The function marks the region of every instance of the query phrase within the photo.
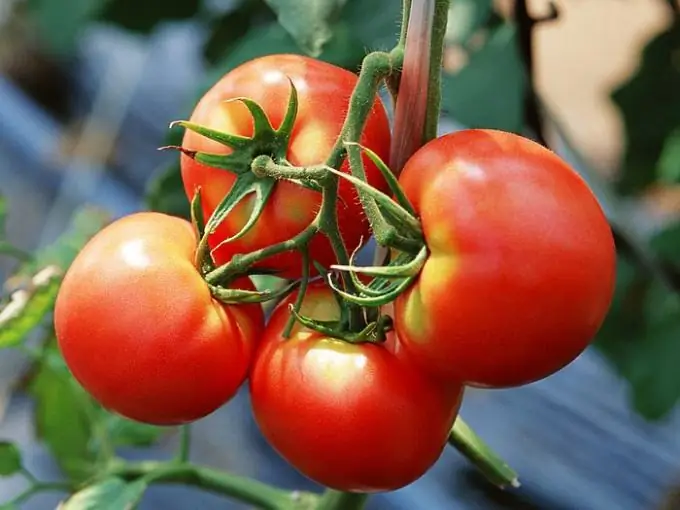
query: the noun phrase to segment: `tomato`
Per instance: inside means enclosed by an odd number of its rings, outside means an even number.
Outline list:
[[[57,298],[54,321],[59,347],[72,374],[89,393],[106,408],[133,420],[159,425],[174,425],[193,421],[211,413],[232,397],[245,379],[264,323],[262,308],[258,305],[224,305],[214,299],[193,263],[196,236],[190,222],[158,213],[136,213],[113,222],[93,237],[76,258],[65,276]],[[245,279],[237,283],[240,288],[254,289],[249,280]]]
[[[328,63],[298,55],[270,55],[250,61],[230,71],[203,96],[192,114],[190,121],[221,131],[249,137],[253,134],[252,116],[241,102],[224,102],[243,95],[259,103],[267,114],[272,125],[278,129],[286,111],[291,91],[289,79],[294,83],[298,93],[299,107],[286,158],[291,164],[301,166],[323,163],[329,155],[343,124],[350,96],[357,81],[357,75]],[[311,223],[320,207],[321,194],[288,181],[280,181],[276,186],[258,222],[244,237],[218,247],[221,242],[240,231],[252,210],[252,195],[237,206],[208,240],[217,264],[228,262],[234,253],[246,253],[286,240],[296,235]],[[183,154],[181,161],[183,181],[187,195],[191,200],[197,188],[201,188],[204,215],[207,219],[233,186],[236,177],[228,171],[200,164]],[[369,238],[369,227],[352,184],[344,181],[340,183],[338,213],[341,233],[350,251]],[[390,134],[388,121],[382,101],[376,99],[361,138],[361,143],[385,159],[389,156]],[[287,252],[267,259],[257,266],[278,270],[283,277],[295,278],[301,276],[302,258],[298,252]],[[187,149],[215,154],[228,154],[230,148],[187,130],[182,145]],[[320,234],[311,241],[310,256],[327,267],[336,261],[327,239]],[[364,161],[368,182],[379,189],[386,190],[388,186],[375,166],[366,157]],[[346,161],[340,169],[347,172],[349,167]]]
[[[386,346],[374,344],[353,344],[312,331],[296,324],[288,341],[281,336],[289,316],[288,305],[296,298],[292,295],[275,309],[267,327],[250,376],[250,387],[255,418],[264,436],[281,455],[304,475],[325,486],[344,491],[371,492],[394,490],[413,482],[426,472],[442,453],[462,397],[461,385],[445,386],[435,382],[410,363],[397,357]],[[338,320],[339,308],[329,289],[317,284],[310,287],[302,308],[302,314],[320,320]]]
[[[406,351],[417,363],[443,379],[463,381],[473,386],[508,387],[526,384],[546,377],[573,361],[589,344],[602,323],[612,300],[615,276],[615,245],[606,217],[585,181],[557,155],[535,142],[513,134],[499,131],[475,129],[452,133],[426,144],[407,162],[399,181],[421,220],[429,256],[415,284],[397,299],[395,306],[396,329]]]

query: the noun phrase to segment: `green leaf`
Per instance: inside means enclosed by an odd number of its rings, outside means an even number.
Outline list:
[[[57,510],[130,510],[136,506],[143,496],[148,484],[141,479],[131,483],[127,483],[122,479],[115,477],[110,477],[94,485],[89,486],[73,495],[67,500],[59,505]]]
[[[523,126],[523,96],[528,83],[526,75],[518,49],[516,31],[514,25],[506,24],[493,30],[485,45],[479,50],[471,54],[469,61],[462,69],[455,74],[444,73],[443,79],[442,109],[453,116],[457,121],[468,127],[478,127],[493,128],[520,133]]]
[[[222,76],[235,67],[255,58],[271,54],[284,53],[301,54],[302,52],[297,46],[291,36],[277,22],[253,28],[223,55],[224,56],[209,73],[204,90],[206,90]],[[359,65],[364,55],[364,49],[351,32],[343,25],[338,28],[332,41],[326,46],[319,59],[345,68],[356,69]]]
[[[15,291],[10,298],[0,309],[0,348],[4,348],[19,345],[34,328],[41,324],[46,315],[52,310],[58,291],[62,275],[60,271],[53,266],[49,266],[36,274],[32,279],[29,287]]]
[[[28,389],[35,400],[34,421],[38,437],[44,441],[65,473],[75,481],[82,481],[92,474],[95,458],[94,452],[90,445],[93,430],[91,417],[98,409],[81,387],[73,380],[54,342],[47,347],[42,361]]]
[[[132,31],[145,33],[149,32],[159,24],[164,21],[187,19],[197,15],[202,4],[202,0],[146,0],[142,5],[136,0],[109,0],[101,13],[100,19],[119,25]]]
[[[69,230],[57,239],[53,244],[38,252],[31,261],[22,265],[16,274],[6,282],[6,288],[14,289],[9,298],[5,300],[0,308],[0,347],[7,347],[20,344],[33,329],[42,323],[43,319],[53,308],[62,276],[80,249],[106,222],[107,218],[97,210],[86,208],[76,214]]]
[[[161,169],[148,183],[145,195],[145,201],[148,208],[154,211],[189,219],[190,215],[190,205],[185,193],[180,169],[179,158],[178,160]]]
[[[348,0],[341,14],[341,21],[335,28],[336,38],[340,30],[346,30],[358,41],[364,54],[369,50],[379,49],[389,51],[396,43],[398,39],[401,16],[401,10],[402,2],[398,0]]]
[[[657,173],[660,181],[668,183],[680,183],[680,129],[676,129],[665,141],[658,163]]]
[[[21,454],[15,444],[7,441],[2,441],[0,444],[0,476],[5,477],[10,476],[20,471],[22,467],[22,463]]]
[[[450,5],[447,27],[446,40],[452,43],[465,44],[472,35],[486,23],[490,16],[493,4],[492,0],[457,0]]]
[[[677,97],[680,86],[680,68],[677,64],[677,56],[680,51],[680,24],[675,23],[668,30],[657,35],[648,43],[643,52],[640,66],[635,74],[612,93],[613,100],[621,111],[624,123],[627,143],[618,185],[620,192],[628,194],[638,192],[655,181],[655,172],[662,154],[666,150],[667,140],[680,126],[680,102]]]
[[[658,420],[668,415],[680,399],[680,373],[677,369],[677,361],[680,357],[680,296],[672,292],[658,280],[654,280],[638,266],[622,256],[618,261],[616,294],[609,313],[597,337],[596,346],[606,357],[616,371],[629,382],[633,406],[641,415],[650,420]],[[651,247],[662,259],[674,264],[680,263],[680,223],[667,229],[652,240]]]
[[[329,42],[333,35],[332,25],[339,19],[339,15],[344,5],[347,0],[264,0],[277,15],[280,24],[293,38],[302,49],[311,56],[318,57],[321,53],[325,44]]]
[[[28,0],[28,7],[32,20],[37,28],[36,32],[42,39],[53,53],[59,56],[66,57],[72,55],[76,48],[79,35],[89,22],[96,17],[109,0],[69,0],[67,9],[61,2],[52,0]]]

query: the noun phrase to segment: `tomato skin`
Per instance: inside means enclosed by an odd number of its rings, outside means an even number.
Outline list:
[[[439,385],[408,362],[397,357],[386,346],[371,344],[350,344],[296,325],[288,341],[280,336],[289,316],[287,305],[293,301],[293,295],[275,309],[267,327],[250,376],[250,385],[254,415],[262,433],[274,448],[299,471],[314,481],[337,490],[361,492],[373,492],[395,490],[416,480],[432,466],[442,452],[462,398],[462,387]],[[320,320],[338,320],[339,310],[331,292],[319,285],[312,285],[305,299],[301,313]]]
[[[339,67],[307,57],[296,55],[271,55],[252,60],[230,71],[203,96],[191,116],[191,121],[229,133],[250,137],[253,132],[251,115],[242,103],[227,100],[242,96],[248,97],[260,104],[276,129],[285,115],[290,93],[289,77],[297,88],[299,104],[298,112],[286,159],[292,164],[302,166],[323,163],[330,153],[341,130],[351,94],[357,81],[356,75]],[[234,253],[246,253],[292,238],[310,224],[320,207],[321,194],[290,182],[280,180],[258,222],[244,237],[217,248],[220,242],[239,232],[246,221],[252,206],[252,198],[248,197],[234,209],[209,240],[216,262],[222,264],[229,261]],[[192,199],[197,188],[201,188],[204,217],[208,218],[234,184],[235,176],[227,171],[202,165],[183,154],[181,158],[182,176],[187,196]],[[353,249],[370,236],[368,224],[353,186],[349,182],[341,181],[339,191],[338,219],[342,235],[349,249]],[[377,97],[361,138],[361,143],[385,159],[389,156],[390,136],[388,120],[382,102]],[[302,274],[302,258],[298,252],[288,252],[269,258],[257,266],[280,270],[283,277],[296,278]],[[230,149],[193,132],[186,130],[183,142],[185,149],[226,155]],[[327,267],[336,262],[332,250],[325,237],[319,234],[311,242],[309,255]],[[368,181],[377,189],[386,190],[387,186],[381,174],[368,158],[363,158]],[[350,172],[346,161],[340,170]]]
[[[163,214],[143,212],[131,215],[113,222],[94,236],[78,255],[65,276],[56,301],[54,321],[59,347],[72,374],[87,391],[106,408],[133,420],[158,425],[175,425],[194,421],[211,413],[232,397],[245,380],[264,322],[260,305],[224,305],[213,299],[193,262],[196,243],[196,236],[190,222]],[[252,290],[251,281],[243,278],[236,286]]]
[[[543,379],[570,363],[587,347],[601,325],[612,301],[615,279],[615,246],[608,222],[594,195],[580,176],[553,152],[523,137],[495,130],[466,130],[440,137],[421,148],[407,163],[399,180],[421,220],[430,254],[416,283],[395,302],[396,331],[410,357],[440,377],[482,387],[513,387]]]

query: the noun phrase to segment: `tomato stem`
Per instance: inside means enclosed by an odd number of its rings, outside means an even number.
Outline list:
[[[342,492],[329,489],[326,490],[318,504],[315,508],[315,510],[360,510],[364,508],[368,499],[368,494],[356,493]]]
[[[520,486],[518,474],[480,438],[466,422],[459,416],[456,420],[450,434],[448,442],[477,467],[484,476],[492,483],[502,488],[511,486],[516,488]]]
[[[179,449],[177,457],[178,462],[183,463],[188,462],[190,454],[191,442],[191,425],[187,424],[180,427],[180,442]]]
[[[426,115],[423,136],[423,144],[437,137],[440,112],[441,98],[441,78],[447,25],[450,0],[436,0],[435,4],[432,31],[432,36],[430,46],[430,66],[429,73]]]
[[[142,478],[149,483],[169,483],[196,486],[208,491],[230,497],[266,510],[305,510],[309,508],[314,508],[319,498],[316,494],[297,491],[291,492],[245,477],[236,476],[217,470],[192,464],[171,462],[149,462],[117,465],[103,474],[102,479],[114,476],[130,481]]]

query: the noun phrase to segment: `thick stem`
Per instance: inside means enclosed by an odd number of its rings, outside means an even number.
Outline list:
[[[368,498],[368,494],[358,493],[353,493],[341,492],[329,489],[324,493],[315,510],[362,510],[365,506]]]
[[[520,486],[517,473],[484,442],[459,416],[455,422],[448,440],[449,444],[455,448],[478,468],[483,475],[492,483],[502,488],[509,486],[516,487]]]
[[[310,508],[311,502],[316,500],[317,496],[307,493],[291,492],[276,488],[249,478],[236,476],[212,469],[191,464],[144,462],[144,463],[125,465],[107,472],[105,476],[117,476],[126,480],[134,480],[143,478],[150,483],[169,483],[195,486],[211,492],[234,498],[266,510],[289,510],[299,508]]]
[[[436,0],[435,6],[430,49],[430,60],[429,83],[425,126],[423,136],[423,144],[437,137],[437,133],[440,113],[441,95],[441,79],[445,37],[448,19],[448,15],[450,0]]]

